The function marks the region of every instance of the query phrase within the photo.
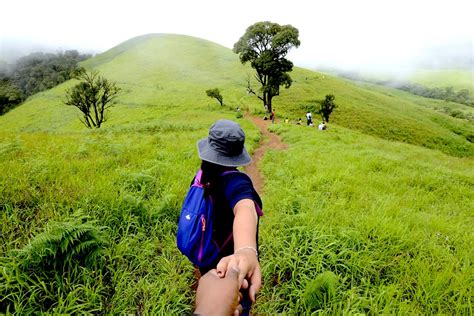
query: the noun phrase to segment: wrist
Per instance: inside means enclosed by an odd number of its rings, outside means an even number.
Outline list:
[[[258,258],[258,252],[256,248],[252,246],[243,246],[245,247],[240,247],[234,251],[234,254],[236,254],[240,252],[247,251],[245,252],[250,252],[254,253],[257,258]]]

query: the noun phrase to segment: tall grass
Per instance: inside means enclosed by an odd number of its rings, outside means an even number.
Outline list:
[[[311,128],[291,126],[278,126],[274,128],[291,147],[285,152],[272,152],[266,156],[263,165],[266,182],[265,204],[269,216],[262,223],[262,260],[265,286],[258,305],[258,311],[265,314],[287,313],[292,314],[304,314],[318,312],[334,314],[349,313],[472,314],[473,258],[474,235],[472,230],[474,202],[473,160],[459,159],[408,145],[379,140],[336,127],[326,132],[319,132]],[[321,286],[314,288],[314,283],[329,271],[337,276],[336,294],[323,297],[319,293]]]

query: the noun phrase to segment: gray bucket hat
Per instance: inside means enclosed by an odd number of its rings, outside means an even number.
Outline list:
[[[239,124],[229,120],[222,119],[217,121],[215,124],[210,127],[208,137],[197,142],[199,157],[203,160],[223,166],[232,167],[244,166],[251,162],[251,158],[246,150],[244,146],[245,138],[245,134]]]

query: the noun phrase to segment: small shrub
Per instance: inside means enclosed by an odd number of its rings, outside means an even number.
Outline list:
[[[465,117],[462,112],[463,111],[457,110],[453,110],[450,112],[450,116],[454,117],[455,118],[459,118],[464,119]]]

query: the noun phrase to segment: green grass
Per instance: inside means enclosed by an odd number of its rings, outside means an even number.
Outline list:
[[[447,122],[461,122],[458,119],[452,120],[452,118],[446,118],[452,116],[455,111],[462,113],[462,115],[468,119],[458,125],[470,126],[474,121],[474,107],[469,106],[459,103],[420,97],[398,89],[391,89],[377,85],[371,84],[360,84],[368,89],[383,93],[391,97],[404,99],[412,103],[435,111],[445,115],[440,116],[436,116],[436,120],[443,119]]]
[[[410,145],[385,141],[355,133],[343,128],[335,127],[324,133],[311,128],[285,125],[274,128],[291,147],[285,152],[272,152],[266,156],[263,165],[267,183],[264,204],[269,215],[262,224],[262,260],[265,284],[258,310],[266,315],[286,312],[290,314],[304,314],[315,311],[331,314],[353,313],[472,314],[473,256],[471,249],[474,245],[473,223],[474,195],[474,166],[472,160],[456,158]],[[338,275],[339,283],[335,297],[316,309],[311,309],[300,299],[308,285],[326,270]]]
[[[315,103],[314,100],[322,100],[326,94],[333,93],[336,97],[336,103],[340,106],[333,114],[330,121],[347,128],[390,140],[401,141],[442,151],[451,155],[465,157],[474,157],[474,147],[472,143],[474,136],[474,125],[469,121],[454,118],[437,112],[430,108],[438,106],[439,101],[413,96],[407,93],[400,93],[396,90],[373,85],[357,84],[348,80],[344,80],[302,69],[298,69],[293,74],[294,84],[287,93],[283,93],[278,102],[284,110],[282,115],[292,118],[303,117],[307,106]]]
[[[219,118],[236,119],[235,107],[261,115],[262,106],[255,98],[245,93],[246,78],[253,73],[228,49],[210,42],[189,37],[160,34],[132,39],[84,63],[86,67],[96,69],[124,89],[101,130],[87,130],[78,120],[78,110],[63,104],[65,90],[76,83],[71,81],[32,97],[24,104],[0,118],[0,213],[2,217],[0,252],[0,313],[119,313],[180,314],[192,311],[193,267],[175,247],[175,233],[180,207],[190,181],[199,164],[195,142],[206,135],[210,125]],[[471,314],[474,283],[472,266],[474,190],[472,124],[433,111],[436,102],[383,88],[355,84],[297,67],[292,74],[294,85],[274,100],[277,116],[303,117],[307,105],[329,93],[335,94],[339,107],[333,115],[327,132],[293,125],[277,125],[272,128],[290,145],[288,150],[268,153],[260,166],[266,178],[264,201],[265,215],[261,222],[261,248],[264,285],[255,310],[262,314],[352,313],[385,314]],[[68,259],[58,268],[28,269],[22,254],[29,254],[39,259],[65,255]],[[246,120],[239,119],[247,135],[247,148],[255,149],[261,137],[256,127]],[[224,107],[206,96],[205,89],[220,88],[224,98]],[[88,249],[98,249],[96,265],[85,264]]]

